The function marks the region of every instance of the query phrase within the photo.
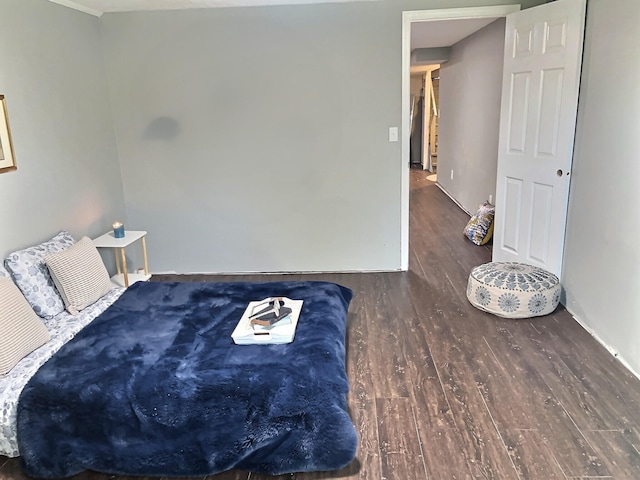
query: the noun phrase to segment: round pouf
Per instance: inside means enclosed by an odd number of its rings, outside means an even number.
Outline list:
[[[559,302],[561,289],[558,277],[543,269],[526,264],[511,262],[492,262],[475,267],[468,278],[467,297],[471,304],[480,309],[504,318],[525,318],[546,315],[554,311]]]

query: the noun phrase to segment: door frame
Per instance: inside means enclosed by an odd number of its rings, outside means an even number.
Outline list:
[[[410,85],[411,23],[432,21],[473,19],[498,17],[503,17],[521,10],[520,4],[508,5],[475,7],[410,11],[404,11],[402,17],[402,51],[401,55],[402,73],[401,97],[402,101],[401,110],[402,114],[401,123],[401,149],[402,163],[401,186],[401,270],[407,271],[409,264],[409,200],[410,150]]]

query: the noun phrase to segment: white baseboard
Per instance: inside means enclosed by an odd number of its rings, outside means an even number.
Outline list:
[[[640,374],[634,370],[628,362],[624,358],[620,356],[618,351],[603,341],[593,329],[588,326],[582,321],[565,305],[568,311],[572,316],[575,321],[583,328],[599,343],[616,359],[631,373],[637,378],[640,379]]]
[[[231,276],[248,275],[294,275],[317,274],[346,274],[379,273],[390,273],[399,272],[403,271],[399,268],[398,269],[382,270],[383,269],[369,270],[346,270],[324,271],[277,271],[273,272],[251,271],[229,272],[193,272],[181,273],[171,272],[172,274],[183,275],[227,275]]]
[[[461,209],[471,217],[471,213],[458,202],[440,183],[436,182],[436,186],[444,193]]]

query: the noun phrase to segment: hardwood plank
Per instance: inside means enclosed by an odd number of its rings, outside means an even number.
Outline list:
[[[640,478],[640,453],[637,447],[632,443],[633,439],[629,435],[619,431],[588,431],[584,433],[590,444],[592,444],[613,478],[627,479],[636,479]]]
[[[549,397],[540,405],[534,406],[531,410],[531,415],[540,414],[540,418],[534,419],[539,428],[530,430],[543,440],[544,448],[539,449],[537,456],[549,464],[556,463],[565,475],[571,477],[611,477],[604,460],[592,446],[582,431],[575,426],[560,404],[553,397]],[[517,442],[513,436],[509,436],[510,429],[506,428],[499,413],[505,403],[520,398],[516,391],[510,396],[502,399],[502,402],[496,402],[495,398],[487,402],[494,401],[494,405],[489,407],[505,442],[519,471],[526,471],[540,464],[540,460],[532,462],[521,455],[515,455],[511,450],[516,448]]]
[[[380,273],[373,278],[373,289],[365,299],[365,318],[368,326],[369,340],[373,344],[370,348],[374,354],[371,360],[370,365],[374,381],[373,387],[376,398],[397,397],[406,397],[410,395],[411,384],[407,369],[407,363],[404,356],[403,339],[398,333],[397,324],[406,317],[399,313],[400,308],[393,300],[388,290],[392,281],[392,277],[398,277],[399,274]]]
[[[500,432],[520,478],[528,479],[562,480],[566,477],[552,451],[543,435],[537,430],[530,430],[508,429]]]
[[[488,376],[479,382],[479,388],[497,426],[501,432],[511,428],[522,429],[537,429],[544,438],[563,472],[569,476],[610,476],[609,472],[571,417],[539,374],[539,370],[544,367],[528,350],[520,348],[520,344],[526,344],[526,339],[515,336],[510,332],[511,328],[501,327],[494,338],[484,338],[493,355],[494,360],[504,370],[504,375]],[[513,329],[526,328],[526,322],[514,322]]]
[[[470,468],[468,456],[460,452],[465,451],[468,440],[464,434],[457,428],[435,429],[436,430],[426,429],[419,422],[419,429],[425,460],[427,472],[427,478],[436,480],[443,479],[468,479],[481,478],[474,475],[475,469]]]
[[[633,395],[624,394],[631,386],[625,381],[621,384],[626,388],[620,388],[620,380],[614,371],[602,371],[600,362],[584,362],[582,354],[565,341],[548,334],[548,328],[552,328],[560,322],[573,322],[566,310],[561,309],[551,316],[510,324],[509,329],[514,333],[504,337],[504,342],[509,345],[509,349],[502,349],[503,360],[512,367],[524,366],[521,370],[535,370],[548,387],[550,392],[562,406],[579,429],[584,430],[600,429],[604,430],[613,429],[623,430],[637,428],[638,422],[635,414],[638,410],[637,400],[640,396],[640,391]],[[512,339],[516,336],[521,339],[516,345]],[[604,409],[599,407],[606,404],[608,408]]]
[[[347,372],[350,384],[349,403],[352,408],[363,408],[375,399],[371,388],[374,378],[370,363],[372,357],[370,337],[368,326],[369,322],[366,315],[364,296],[359,285],[354,291],[354,296],[348,311],[346,347],[348,354],[346,360]],[[368,285],[373,278],[363,276],[359,283]]]
[[[356,459],[347,467],[346,478],[354,478],[372,480],[383,480],[378,430],[378,414],[375,400],[371,400],[357,409],[350,409],[350,413],[356,427],[359,439],[359,444]],[[329,476],[325,473],[312,478],[342,478],[344,475]],[[337,474],[343,473],[338,471]]]
[[[280,475],[274,475],[274,476],[258,473],[248,472],[247,480],[297,480],[301,474],[297,473],[286,474]]]
[[[550,332],[555,328],[557,324],[539,324],[531,322],[537,333],[529,336],[530,344],[551,362],[551,367],[542,370],[543,377],[554,393],[581,428],[589,430],[600,430],[638,428],[637,412],[640,411],[640,387],[636,379],[628,376],[628,372],[620,372],[620,366],[600,345],[592,345],[590,361],[585,362],[581,347],[573,342]],[[570,322],[569,315],[565,310],[563,323]],[[603,358],[603,351],[607,355],[612,358]],[[608,405],[606,409],[599,408],[604,404]],[[596,343],[590,336],[591,343]]]
[[[417,314],[424,326],[426,333],[431,340],[429,344],[430,351],[436,363],[448,363],[467,362],[471,361],[484,350],[485,346],[477,341],[489,327],[491,321],[486,318],[483,312],[478,311],[471,306],[465,296],[464,300],[456,298],[455,292],[449,287],[447,282],[443,282],[439,290],[433,291],[419,281],[413,272],[407,272],[413,280],[410,284],[410,294]]]
[[[412,397],[414,402],[416,417],[420,425],[429,430],[449,428],[455,428],[455,423],[448,400],[445,393],[443,385],[440,378],[440,374],[432,357],[424,333],[419,326],[413,325],[407,338],[408,349],[411,353],[409,365],[410,373],[413,380]]]
[[[460,449],[474,478],[517,479],[518,477],[515,467],[484,403],[483,399],[478,390],[474,374],[481,368],[480,363],[471,364],[463,363],[449,363],[441,366],[440,370],[447,394],[460,435]]]
[[[417,480],[428,478],[421,449],[420,440],[418,436],[411,401],[407,398],[378,398],[376,402],[380,448],[382,477],[386,479],[408,479]]]

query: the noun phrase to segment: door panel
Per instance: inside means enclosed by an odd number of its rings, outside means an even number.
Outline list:
[[[555,53],[563,51],[566,47],[567,31],[567,22],[564,18],[560,20],[548,22],[545,27],[545,38],[544,53]]]
[[[530,72],[517,72],[512,77],[512,87],[510,93],[509,130],[509,153],[525,153],[525,147],[528,113],[528,105],[525,99],[529,97],[530,83]]]
[[[549,69],[541,72],[541,96],[540,115],[538,123],[538,131],[535,154],[536,157],[545,156],[555,157],[557,150],[558,135],[560,119],[562,94],[563,77],[564,69]]]
[[[507,16],[497,178],[495,232],[493,261],[515,261],[537,265],[560,276],[561,271],[570,175],[577,108],[584,26],[585,0],[559,0]]]
[[[505,178],[505,194],[506,198],[505,207],[505,217],[504,228],[502,232],[503,244],[503,248],[517,255],[519,246],[520,224],[522,205],[522,180],[511,178]]]
[[[516,26],[514,30],[513,58],[520,58],[532,55],[533,53],[534,25],[530,24],[524,24],[519,26]]]
[[[548,244],[551,231],[550,224],[551,212],[553,205],[552,199],[553,195],[553,187],[549,185],[534,183],[533,188],[531,216],[531,225],[537,228],[529,228],[530,233],[529,244],[529,257],[543,264],[548,257]]]

